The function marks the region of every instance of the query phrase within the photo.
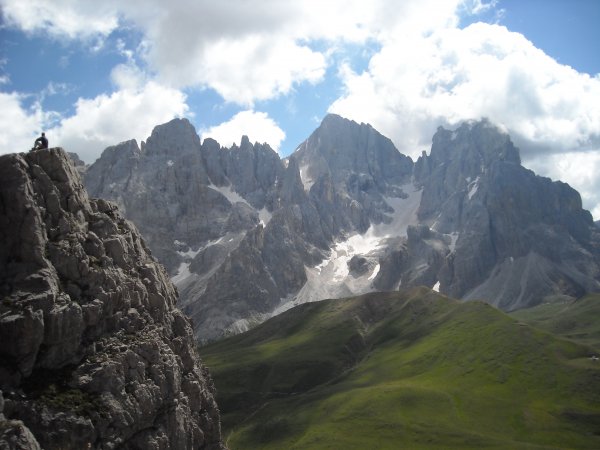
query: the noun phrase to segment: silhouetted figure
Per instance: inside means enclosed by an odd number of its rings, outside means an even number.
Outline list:
[[[34,148],[32,149],[47,149],[48,147],[48,140],[45,136],[45,132],[42,132],[40,137],[35,140]]]

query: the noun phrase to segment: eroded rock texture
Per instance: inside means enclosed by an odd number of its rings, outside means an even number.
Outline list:
[[[482,299],[507,311],[600,290],[600,232],[577,192],[565,184],[540,177],[521,165],[519,152],[507,134],[487,120],[465,122],[453,131],[440,127],[433,137],[431,150],[414,162],[395,148],[392,142],[367,124],[360,124],[332,114],[286,159],[281,159],[267,144],[251,143],[245,136],[238,145],[225,149],[209,137],[201,143],[191,123],[181,118],[156,127],[145,144],[129,141],[106,149],[84,176],[91,195],[117,202],[130,220],[138,225],[154,254],[167,268],[180,293],[179,306],[192,318],[198,340],[212,340],[228,333],[244,331],[263,319],[303,302],[426,285],[454,297],[467,300]]]
[[[55,149],[0,156],[0,407],[0,448],[96,449],[221,449],[220,425],[212,381],[196,354],[190,322],[175,306],[177,294],[165,271],[153,258],[135,227],[123,218],[113,203],[89,198],[77,171],[63,149]]]

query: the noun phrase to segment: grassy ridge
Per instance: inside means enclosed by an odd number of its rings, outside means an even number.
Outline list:
[[[589,359],[588,348],[525,325],[483,303],[459,303],[422,287],[405,293],[372,294],[350,299],[334,300],[303,305],[271,320],[249,332],[202,348],[201,354],[214,377],[223,418],[223,427],[231,449],[297,449],[475,448],[600,448],[600,366]]]
[[[595,348],[600,351],[600,294],[591,294],[574,301],[547,303],[532,308],[515,311],[510,314],[513,318],[558,335]]]

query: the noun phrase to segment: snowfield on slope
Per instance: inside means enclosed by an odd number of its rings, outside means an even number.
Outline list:
[[[407,198],[393,197],[384,198],[393,209],[389,223],[372,224],[365,234],[357,233],[335,243],[330,252],[329,257],[314,267],[306,267],[307,282],[293,298],[283,299],[281,305],[272,313],[275,315],[299,304],[331,298],[337,298],[366,293],[374,290],[373,283],[380,269],[379,260],[380,253],[385,249],[385,239],[397,237],[406,237],[408,226],[418,224],[417,211],[421,200],[422,190],[418,190],[411,183],[401,186],[402,191],[407,194]],[[370,262],[368,272],[356,277],[350,274],[348,264],[354,256],[362,256]]]

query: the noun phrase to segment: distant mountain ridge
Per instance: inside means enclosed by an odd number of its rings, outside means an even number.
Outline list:
[[[201,143],[191,123],[181,118],[155,128],[145,144],[129,141],[109,148],[88,169],[84,179],[91,195],[116,201],[139,227],[157,258],[166,265],[181,294],[180,306],[194,318],[196,337],[209,340],[224,333],[241,331],[257,321],[302,302],[359,294],[375,290],[394,290],[423,284],[462,299],[481,298],[506,310],[528,307],[556,294],[576,296],[600,290],[600,234],[589,213],[582,209],[580,195],[566,184],[539,177],[521,166],[519,153],[505,133],[486,120],[464,123],[453,131],[439,128],[434,136],[431,152],[414,161],[397,151],[391,141],[369,126],[328,114],[311,136],[283,161],[267,144],[251,144],[247,137],[227,150],[210,138]]]

